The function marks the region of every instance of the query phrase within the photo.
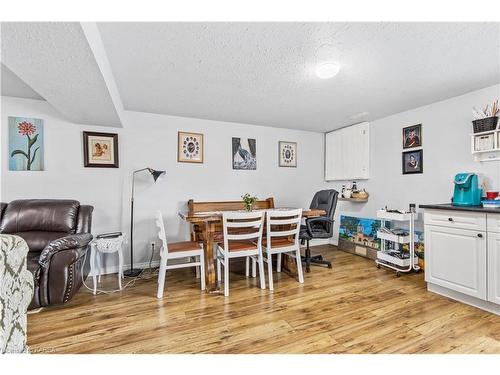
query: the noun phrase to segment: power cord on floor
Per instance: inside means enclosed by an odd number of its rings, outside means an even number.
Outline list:
[[[139,275],[135,277],[127,277],[127,279],[130,279],[126,284],[122,286],[122,289],[106,290],[96,288],[96,294],[112,294],[120,292],[129,287],[134,286],[137,280],[148,280],[158,276],[159,270],[155,269],[153,270],[152,266],[152,262],[154,255],[154,243],[152,243],[152,249],[148,267],[147,269],[143,269]],[[82,274],[82,282],[85,287],[94,294],[94,289],[88,286],[85,281],[83,271]],[[84,256],[83,264],[85,264],[88,251],[87,251]]]

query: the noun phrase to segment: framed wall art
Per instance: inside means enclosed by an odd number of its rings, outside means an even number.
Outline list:
[[[256,170],[256,140],[248,138],[236,138],[232,137],[232,161],[233,169],[240,170]]]
[[[119,168],[118,149],[118,134],[112,133],[88,132],[83,131],[83,138],[84,160],[84,167],[111,168]]]
[[[411,126],[403,128],[403,149],[413,148],[422,146],[422,124],[418,124],[418,125]]]
[[[297,167],[297,143],[295,142],[279,141],[279,167]]]
[[[203,134],[196,133],[182,132],[178,132],[178,162],[197,163],[203,163],[204,151],[204,145]]]
[[[414,151],[407,151],[402,153],[402,174],[412,174],[423,173],[423,150],[418,150]]]
[[[44,158],[44,142],[43,119],[19,117],[8,117],[9,133],[9,171],[42,171],[44,168],[43,162]]]

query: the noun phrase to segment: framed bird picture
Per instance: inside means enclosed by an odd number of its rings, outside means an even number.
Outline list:
[[[197,163],[203,163],[204,153],[204,147],[203,134],[186,132],[178,132],[178,162]]]
[[[238,170],[256,170],[256,140],[248,138],[238,138],[232,137],[232,161],[233,169]]]

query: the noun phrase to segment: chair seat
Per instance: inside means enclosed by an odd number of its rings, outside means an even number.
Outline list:
[[[229,251],[230,252],[246,251],[251,250],[257,250],[257,245],[251,241],[249,239],[248,241],[242,240],[235,240],[231,241],[232,240],[228,241]],[[225,251],[223,242],[222,244],[219,244],[219,247],[224,251]]]
[[[197,242],[193,241],[181,241],[183,242],[168,243],[168,252],[170,253],[179,252],[194,251],[198,251],[202,250],[202,249],[201,245]]]
[[[271,248],[276,248],[289,247],[295,245],[294,241],[287,238],[279,238],[274,237],[276,238],[271,238]],[[262,247],[267,247],[267,238],[263,238],[262,243]]]

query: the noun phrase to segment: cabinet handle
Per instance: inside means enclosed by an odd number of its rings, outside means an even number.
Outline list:
[[[483,236],[480,232],[479,234],[478,232],[477,237],[482,238],[483,238]]]
[[[450,217],[449,216],[448,221],[452,222],[453,220],[454,219]]]

